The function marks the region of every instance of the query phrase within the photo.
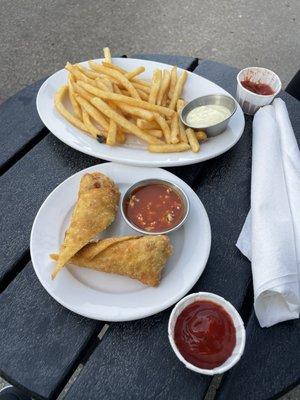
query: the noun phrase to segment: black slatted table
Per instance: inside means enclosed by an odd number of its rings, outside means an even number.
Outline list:
[[[0,375],[35,398],[55,400],[79,364],[84,364],[81,372],[66,394],[66,399],[145,399],[200,400],[204,398],[212,378],[198,375],[184,368],[172,352],[167,337],[167,325],[170,309],[149,318],[127,323],[111,323],[102,340],[97,337],[106,323],[79,317],[63,308],[50,297],[38,282],[30,262],[29,241],[31,226],[36,213],[47,195],[64,179],[84,168],[102,161],[82,154],[65,145],[48,132],[38,117],[35,105],[36,95],[43,79],[18,93],[0,106],[1,136],[0,169],[1,173],[0,291]],[[208,213],[212,229],[212,248],[206,269],[192,291],[212,291],[231,301],[240,312],[246,325],[247,337],[245,353],[240,362],[223,376],[215,397],[220,400],[260,400],[277,398],[300,382],[300,323],[298,319],[267,329],[261,329],[254,315],[250,264],[238,251],[235,244],[249,208],[252,119],[246,116],[245,132],[237,145],[226,153],[212,160],[191,166],[173,168],[169,169],[190,185],[200,197]],[[237,69],[211,61],[198,63],[198,59],[177,56],[136,54],[132,57],[178,65],[213,81],[234,95]],[[300,111],[299,102],[283,91],[280,96],[285,99],[299,144]]]

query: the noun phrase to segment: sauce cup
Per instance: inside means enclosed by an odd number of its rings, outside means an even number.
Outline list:
[[[254,115],[258,109],[262,107],[271,103],[276,95],[280,92],[282,84],[278,76],[272,71],[268,69],[259,67],[249,67],[240,71],[237,76],[237,89],[236,96],[237,100],[241,107],[244,113],[248,115]],[[270,95],[263,95],[255,93],[245,88],[241,83],[244,80],[249,80],[255,83],[263,83],[269,85],[273,89],[274,93]]]
[[[171,346],[178,359],[189,369],[200,374],[209,375],[221,374],[233,367],[240,359],[244,351],[246,336],[244,325],[242,320],[239,314],[232,304],[227,301],[222,297],[212,293],[204,292],[189,294],[176,304],[171,313],[168,326],[168,335]],[[174,340],[174,332],[177,319],[182,312],[186,307],[199,300],[204,300],[213,302],[223,307],[231,317],[236,333],[236,344],[230,357],[221,365],[212,369],[208,369],[200,368],[192,364],[185,359],[180,352]]]
[[[188,216],[189,210],[189,201],[187,196],[181,188],[172,182],[160,179],[148,179],[137,182],[128,188],[128,189],[122,197],[121,202],[121,213],[123,218],[128,225],[133,229],[143,234],[148,235],[161,235],[173,232],[182,226],[185,222]],[[132,194],[133,194],[140,188],[154,184],[160,184],[166,186],[170,188],[178,195],[182,202],[183,208],[182,217],[178,223],[174,226],[169,229],[166,229],[162,231],[148,231],[136,225],[131,221],[129,219],[126,212],[127,204]]]
[[[218,135],[222,133],[227,127],[229,121],[236,111],[237,107],[236,101],[231,97],[227,95],[221,94],[213,94],[199,97],[191,101],[185,105],[181,111],[180,116],[181,120],[183,124],[193,129],[205,131],[208,137],[213,137]],[[218,105],[226,107],[230,111],[230,115],[222,121],[218,123],[209,126],[193,125],[187,123],[187,116],[194,108],[205,105]]]

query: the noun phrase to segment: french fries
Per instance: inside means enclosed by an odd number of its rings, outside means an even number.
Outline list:
[[[190,147],[188,144],[184,143],[180,143],[178,144],[168,144],[154,145],[150,145],[149,144],[148,149],[150,152],[159,153],[168,153],[181,152],[186,151],[190,149]]]
[[[177,102],[182,92],[184,84],[185,84],[187,77],[187,72],[184,70],[179,78],[176,83],[173,94],[171,98],[170,104],[169,107],[170,109],[174,110]]]
[[[119,114],[114,110],[106,103],[102,99],[94,97],[91,101],[93,105],[110,119],[111,119],[126,130],[129,131],[138,137],[151,144],[158,144],[163,143],[159,139],[152,137],[143,131],[134,124]]]
[[[189,144],[193,153],[194,151],[195,153],[199,152],[200,148],[200,146],[195,134],[193,130],[194,129],[189,128],[187,130],[186,128],[186,133]]]
[[[149,96],[149,100],[148,100],[150,104],[155,104],[160,87],[162,74],[161,75],[161,70],[157,69],[154,72],[152,80],[152,84]]]
[[[102,143],[112,146],[124,143],[128,134],[132,134],[146,142],[151,153],[168,153],[188,151],[198,152],[200,148],[199,142],[205,141],[207,137],[204,131],[195,132],[191,129],[186,129],[180,119],[180,113],[186,102],[181,97],[188,74],[184,70],[178,77],[176,65],[170,70],[155,69],[150,82],[138,76],[146,71],[144,66],[139,66],[129,71],[115,64],[111,56],[110,49],[107,47],[103,49],[105,59],[99,63],[92,61],[88,62],[89,67],[78,64],[67,63],[65,68],[68,72],[67,84],[60,87],[54,97],[54,105],[57,110],[68,122]],[[70,101],[70,106],[63,103],[68,96]]]

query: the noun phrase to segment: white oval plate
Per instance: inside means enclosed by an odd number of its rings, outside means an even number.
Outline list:
[[[39,280],[51,296],[61,304],[72,311],[90,318],[106,321],[122,321],[133,320],[149,316],[159,312],[171,306],[184,296],[198,280],[204,269],[210,252],[211,238],[210,224],[204,207],[199,198],[188,185],[171,173],[161,169],[141,169],[137,167],[120,165],[115,163],[106,163],[82,170],[69,178],[61,184],[50,194],[41,207],[35,219],[31,234],[30,247],[32,263]],[[148,287],[135,280],[125,277],[91,270],[74,266],[66,266],[53,281],[50,275],[54,265],[49,257],[50,253],[57,252],[64,236],[77,195],[80,179],[86,172],[101,171],[115,181],[119,187],[122,194],[134,183],[140,180],[150,178],[158,178],[170,180],[182,188],[188,196],[190,203],[190,211],[187,221],[181,228],[169,235],[171,241],[174,247],[174,252],[163,271],[161,283],[157,288]],[[104,233],[103,237],[123,235],[138,235],[123,221],[120,210],[115,221]]]
[[[199,153],[186,152],[161,154],[148,152],[144,143],[135,137],[129,138],[125,145],[112,147],[102,144],[91,138],[65,120],[56,110],[54,106],[54,95],[60,86],[66,84],[67,80],[67,70],[60,70],[47,79],[41,87],[37,96],[37,108],[40,118],[49,130],[58,138],[65,143],[73,148],[82,152],[105,160],[118,162],[125,164],[152,167],[165,167],[185,165],[201,162],[215,157],[225,152],[235,145],[243,133],[245,122],[243,113],[239,105],[237,105],[237,111],[231,119],[227,129],[220,135],[209,140],[201,145],[201,149]],[[225,90],[212,82],[194,73],[188,72],[188,77],[182,97],[188,101],[200,96],[217,93],[221,93],[229,95]],[[169,69],[173,67],[166,64],[144,60],[125,58],[114,58],[113,62],[117,65],[126,69],[131,70],[140,65],[144,66],[147,70],[139,76],[149,80],[153,72],[156,68],[165,69]],[[88,65],[86,61],[81,65]],[[96,62],[102,61],[102,59],[97,59]],[[65,106],[69,107],[67,101]]]

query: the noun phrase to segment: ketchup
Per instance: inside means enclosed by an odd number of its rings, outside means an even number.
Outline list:
[[[248,90],[254,93],[262,95],[271,95],[275,93],[275,91],[269,85],[262,83],[257,83],[253,82],[249,79],[244,79],[246,80],[241,81],[241,85]]]
[[[231,356],[236,343],[236,331],[231,317],[223,307],[218,304],[211,301],[200,300],[191,304],[184,309],[179,316],[176,322],[174,333],[174,339],[178,349],[186,361],[200,368],[207,369],[212,369],[221,365]]]

